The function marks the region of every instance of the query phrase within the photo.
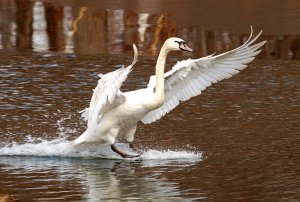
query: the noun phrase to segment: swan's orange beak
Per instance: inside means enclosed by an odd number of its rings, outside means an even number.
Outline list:
[[[181,45],[179,46],[181,50],[191,52],[192,52],[194,51],[190,48],[184,43],[181,43],[183,44],[179,44]]]

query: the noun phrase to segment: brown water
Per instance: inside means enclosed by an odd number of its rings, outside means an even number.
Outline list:
[[[0,98],[0,190],[24,201],[95,201],[99,200],[150,201],[296,201],[300,200],[300,136],[299,132],[300,92],[299,30],[300,18],[299,3],[295,1],[261,3],[257,1],[238,3],[230,0],[226,3],[202,1],[99,1],[53,1],[49,3],[30,1],[9,1],[1,0]],[[265,31],[262,39],[269,40],[262,53],[249,67],[234,77],[211,86],[202,95],[185,102],[159,121],[150,125],[139,124],[134,144],[146,152],[140,161],[101,158],[99,148],[92,147],[85,151],[73,151],[68,142],[77,137],[85,130],[85,123],[79,119],[79,111],[87,106],[97,79],[97,74],[111,71],[132,61],[131,43],[136,43],[141,51],[140,61],[124,85],[123,91],[145,87],[153,71],[157,52],[164,39],[173,34],[185,38],[196,51],[195,55],[183,54],[172,54],[167,62],[169,68],[178,60],[227,50],[239,45],[247,36],[250,24]],[[77,22],[77,31],[71,28],[81,12],[82,16]],[[199,21],[194,19],[199,15]]]

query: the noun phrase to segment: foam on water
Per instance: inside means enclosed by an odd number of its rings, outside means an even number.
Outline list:
[[[102,144],[86,145],[76,147],[72,146],[71,142],[67,140],[68,136],[76,132],[76,129],[65,127],[65,121],[73,119],[69,114],[68,116],[64,116],[57,120],[58,132],[59,137],[53,140],[49,140],[41,138],[34,138],[30,135],[26,136],[25,143],[6,143],[0,142],[0,156],[25,156],[58,157],[90,158],[120,159],[123,159],[119,155],[112,151],[109,145]],[[142,155],[138,157],[132,160],[170,160],[195,162],[202,159],[202,153],[193,151],[179,150],[146,150],[142,151]],[[116,146],[122,151],[129,154],[136,154],[127,144],[123,143],[117,143]],[[59,115],[60,111],[55,115]]]
[[[74,148],[71,144],[72,143],[63,137],[53,140],[34,139],[29,136],[26,142],[21,144],[19,143],[12,143],[4,145],[0,147],[0,156],[33,156],[56,157],[69,157],[92,158],[121,159],[122,159],[119,155],[115,153],[111,150],[109,145],[89,145],[87,146]],[[196,161],[200,160],[202,156],[201,153],[190,151],[179,150],[175,151],[171,150],[165,150],[161,151],[157,150],[148,150],[143,152],[143,154],[139,157],[135,159],[140,160],[174,160],[187,159]],[[127,153],[133,153],[130,149],[127,144],[118,143],[117,146],[119,149]]]

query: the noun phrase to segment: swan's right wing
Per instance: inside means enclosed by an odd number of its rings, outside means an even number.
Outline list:
[[[195,59],[191,59],[179,62],[169,71],[165,73],[165,102],[161,107],[146,114],[141,120],[145,125],[156,121],[176,107],[180,102],[188,100],[193,97],[201,94],[201,92],[214,83],[229,78],[245,68],[246,68],[248,63],[251,62],[260,51],[259,49],[265,44],[265,41],[253,44],[260,35],[261,31],[257,36],[252,39],[252,27],[251,30],[251,34],[248,40],[244,44],[237,48],[219,55],[211,55],[203,58]],[[155,92],[155,77],[151,77],[147,88]]]
[[[134,53],[134,59],[131,65],[127,67],[123,67],[112,72],[103,75],[101,74],[98,75],[100,78],[96,87],[94,90],[90,103],[89,108],[85,109],[86,110],[81,111],[82,115],[88,122],[88,128],[96,126],[100,122],[102,118],[103,113],[108,110],[117,106],[125,101],[125,98],[123,94],[120,90],[122,83],[126,80],[128,75],[131,71],[133,66],[137,61],[137,57],[138,53],[135,45],[133,45]]]

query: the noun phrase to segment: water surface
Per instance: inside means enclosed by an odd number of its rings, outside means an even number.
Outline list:
[[[136,1],[129,1],[128,5],[111,1],[96,5],[91,1],[65,1],[53,2],[25,1],[28,5],[26,12],[18,12],[25,19],[34,18],[32,30],[18,26],[17,4],[21,1],[1,1],[2,9],[0,63],[0,191],[10,194],[23,201],[94,201],[101,200],[190,201],[296,201],[300,199],[300,155],[299,116],[300,112],[299,35],[296,20],[290,20],[299,14],[297,4],[290,0],[285,4],[272,4],[269,11],[260,16],[255,4],[239,5],[248,13],[233,27],[226,19],[240,15],[236,12],[224,19],[224,25],[207,26],[212,18],[217,9],[220,5],[210,5],[200,24],[187,11],[194,4],[187,4],[183,7],[170,6],[170,15],[165,13],[166,8],[154,2],[138,7]],[[197,97],[185,102],[159,121],[149,125],[139,124],[134,144],[144,152],[141,158],[123,161],[106,147],[91,146],[82,150],[75,150],[68,142],[79,136],[86,128],[78,112],[88,106],[92,91],[97,82],[97,74],[111,71],[131,63],[132,57],[131,43],[137,43],[141,52],[140,60],[122,88],[123,91],[146,87],[149,76],[153,74],[156,56],[162,42],[170,34],[176,34],[186,38],[190,46],[196,49],[196,54],[172,54],[167,63],[167,70],[178,60],[197,57],[217,51],[221,52],[237,46],[246,39],[251,20],[257,23],[252,26],[266,30],[261,39],[270,39],[260,56],[244,70],[232,78],[213,85]],[[279,29],[277,25],[268,23],[278,18],[278,8],[290,11],[280,17],[279,25],[285,24],[285,29]],[[71,26],[79,15],[80,11],[84,13],[76,33]],[[235,6],[232,1],[225,5],[226,13]],[[47,21],[56,31],[46,29]],[[171,1],[175,4],[181,5],[182,1]],[[185,11],[185,16],[174,15]],[[87,25],[96,23],[100,19],[100,23],[95,26]],[[54,14],[44,18],[46,13]],[[64,24],[50,24],[57,21]],[[257,20],[265,17],[266,21]],[[92,31],[85,31],[90,27]]]

